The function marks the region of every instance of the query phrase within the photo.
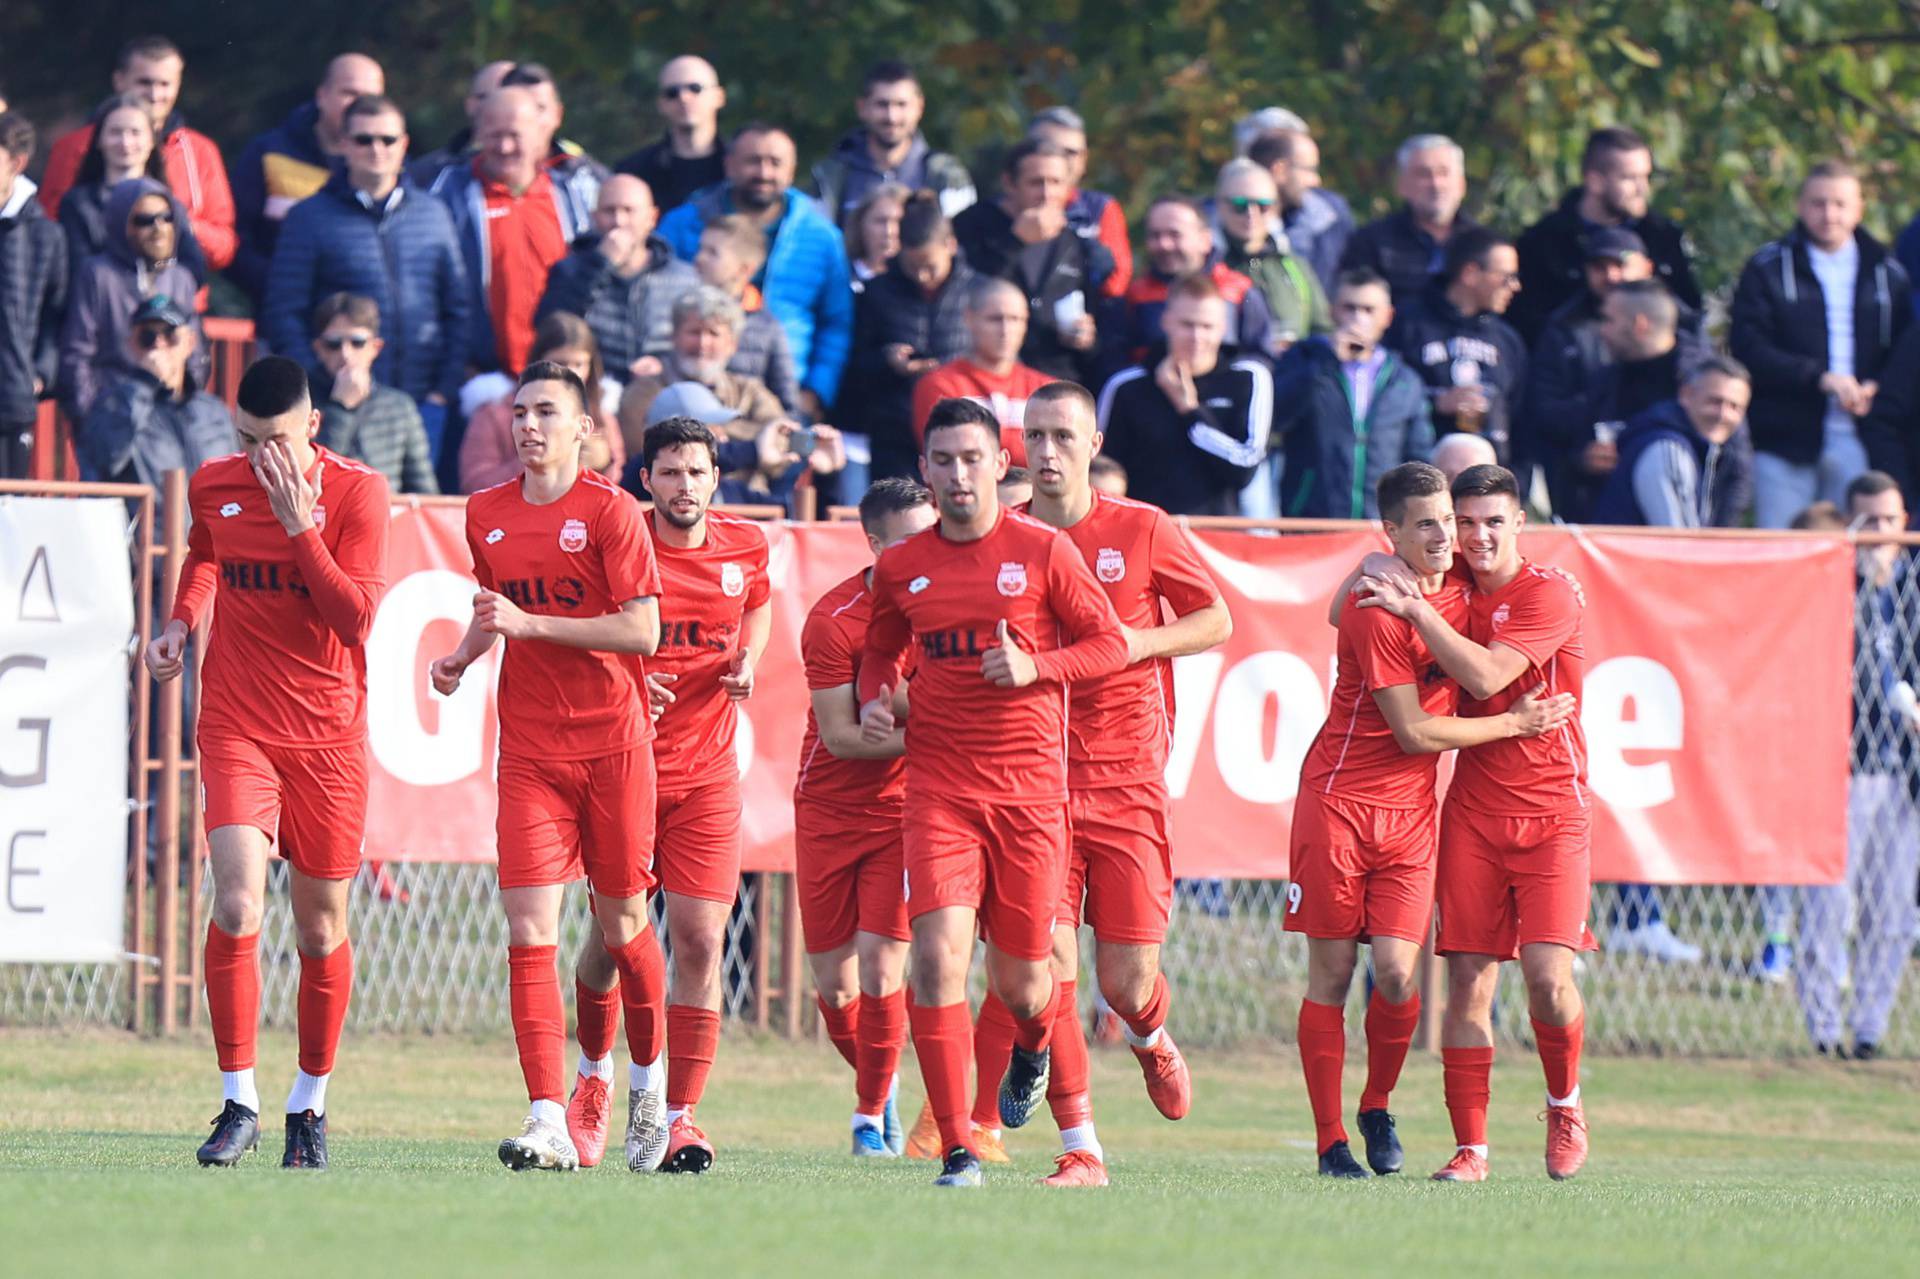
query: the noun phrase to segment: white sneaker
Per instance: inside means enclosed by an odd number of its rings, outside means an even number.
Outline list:
[[[531,1169],[574,1172],[578,1167],[577,1150],[563,1127],[544,1122],[530,1115],[525,1119],[521,1135],[503,1140],[498,1147],[499,1160],[509,1169],[517,1172]]]
[[[629,1169],[634,1172],[647,1173],[658,1171],[666,1155],[670,1134],[665,1093],[665,1071],[656,1071],[657,1081],[651,1089],[629,1089],[629,1117],[626,1131],[625,1148]]]
[[[1610,931],[1607,941],[1607,950],[1624,955],[1641,955],[1664,963],[1697,964],[1702,960],[1704,952],[1699,946],[1683,941],[1674,934],[1664,921],[1651,921],[1631,929],[1617,928]]]

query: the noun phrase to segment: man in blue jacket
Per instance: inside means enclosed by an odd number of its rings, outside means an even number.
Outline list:
[[[1676,399],[1666,400],[1629,419],[1617,440],[1619,461],[1594,508],[1594,523],[1689,528],[1737,526],[1744,518],[1753,494],[1751,441],[1742,430],[1752,391],[1750,376],[1745,367],[1729,357],[1708,356],[1687,372]]]
[[[404,176],[408,141],[405,118],[396,104],[382,95],[367,95],[352,103],[345,114],[346,170],[333,176],[319,193],[297,204],[282,226],[272,261],[260,323],[261,336],[271,351],[300,361],[317,377],[320,367],[309,340],[316,305],[337,292],[371,298],[380,310],[385,345],[372,368],[377,382],[404,392],[420,404],[430,443],[437,448],[447,406],[456,395],[464,374],[470,303],[466,273],[452,219],[446,207]]]
[[[792,137],[775,125],[755,122],[737,132],[726,153],[727,180],[704,189],[663,218],[657,230],[679,257],[691,263],[698,251],[701,231],[707,223],[728,213],[744,213],[760,224],[769,242],[768,259],[756,282],[768,308],[785,328],[802,380],[802,406],[811,417],[820,418],[834,399],[851,349],[854,312],[849,269],[841,235],[813,201],[792,187],[798,158]]]
[[[230,172],[239,243],[228,274],[250,295],[257,309],[263,300],[270,263],[282,223],[295,204],[319,191],[337,167],[346,149],[344,117],[347,108],[358,97],[385,92],[384,73],[379,63],[364,54],[348,53],[332,58],[312,100],[301,104],[280,124],[253,139]]]
[[[1390,288],[1384,277],[1367,268],[1354,268],[1339,276],[1333,309],[1335,333],[1299,342],[1281,358],[1274,378],[1275,436],[1284,439],[1286,465],[1281,484],[1281,511],[1287,517],[1377,519],[1376,486],[1382,474],[1407,461],[1427,460],[1435,441],[1425,386],[1420,376],[1380,341],[1393,320]]]

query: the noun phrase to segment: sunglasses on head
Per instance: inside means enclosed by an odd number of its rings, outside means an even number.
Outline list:
[[[365,133],[352,134],[351,140],[354,144],[361,147],[370,147],[376,144],[387,147],[393,147],[398,145],[401,139],[399,135],[392,135]]]
[[[675,99],[683,95],[697,96],[706,91],[708,86],[696,83],[684,83],[661,86],[660,97],[664,99]]]
[[[162,344],[171,346],[178,341],[178,330],[171,328],[149,327],[141,327],[134,332],[134,342],[141,350],[151,350]]]
[[[140,229],[150,229],[157,225],[170,225],[174,222],[173,214],[169,211],[158,211],[147,213],[140,213],[132,215],[131,220],[133,226]]]
[[[356,350],[364,349],[373,339],[367,335],[356,334],[347,336],[333,336],[320,339],[322,345],[328,349],[337,352],[349,346]]]
[[[1263,210],[1271,209],[1275,203],[1274,199],[1235,196],[1228,198],[1227,203],[1237,212],[1246,213],[1251,207]]]

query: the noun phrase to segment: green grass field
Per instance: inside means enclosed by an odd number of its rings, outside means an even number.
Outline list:
[[[8,1031],[0,1038],[0,1269],[16,1276],[298,1274],[762,1274],[1428,1274],[1502,1275],[1912,1273],[1920,1234],[1920,1065],[1589,1060],[1584,1079],[1595,1154],[1581,1179],[1556,1185],[1541,1170],[1540,1077],[1531,1055],[1503,1050],[1491,1119],[1495,1179],[1481,1186],[1436,1185],[1423,1178],[1451,1152],[1436,1060],[1415,1055],[1396,1101],[1411,1177],[1329,1185],[1312,1176],[1311,1131],[1292,1048],[1196,1055],[1194,1114],[1176,1126],[1152,1113],[1128,1054],[1095,1052],[1095,1103],[1115,1185],[1104,1191],[1046,1191],[1029,1183],[1050,1168],[1055,1138],[1047,1119],[1011,1137],[1015,1166],[990,1168],[984,1193],[934,1191],[927,1163],[853,1160],[845,1154],[852,1076],[829,1047],[728,1036],[701,1118],[720,1151],[715,1172],[703,1178],[635,1177],[616,1162],[575,1176],[506,1173],[492,1151],[523,1114],[511,1038],[349,1039],[331,1092],[333,1171],[322,1176],[281,1173],[277,1107],[294,1066],[290,1038],[268,1037],[260,1058],[268,1124],[260,1152],[231,1173],[198,1170],[191,1157],[218,1102],[205,1038],[159,1043],[103,1033]],[[908,1120],[918,1104],[917,1078],[902,1087]]]

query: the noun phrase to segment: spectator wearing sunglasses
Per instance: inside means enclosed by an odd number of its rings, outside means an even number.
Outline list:
[[[182,228],[187,225],[184,207],[160,181],[137,177],[120,183],[110,192],[106,207],[107,247],[88,258],[74,278],[61,339],[59,383],[62,404],[72,421],[80,422],[111,379],[136,368],[128,352],[132,318],[142,301],[163,295],[188,308],[199,286],[195,274],[178,259]],[[208,365],[197,316],[192,321],[195,337],[190,369],[197,383],[204,384]]]
[[[112,376],[82,422],[75,447],[84,481],[159,485],[168,470],[194,471],[202,462],[234,451],[234,424],[224,404],[204,390],[189,368],[198,345],[191,312],[166,294],[145,299],[130,316],[126,350],[130,367]]]
[[[1328,299],[1311,265],[1292,251],[1284,238],[1275,234],[1280,197],[1269,170],[1248,158],[1230,160],[1218,174],[1214,204],[1225,242],[1224,265],[1249,277],[1265,299],[1272,318],[1272,353],[1277,356],[1301,339],[1330,333],[1333,327]]]
[[[337,292],[321,301],[312,318],[314,338],[310,346],[320,369],[312,400],[322,413],[318,442],[336,453],[356,459],[385,475],[393,493],[438,494],[428,435],[414,401],[407,394],[378,382],[375,371],[383,351],[381,313],[373,298]]]
[[[637,176],[646,182],[662,214],[684,202],[695,192],[725,179],[725,149],[719,138],[718,115],[726,104],[726,90],[719,84],[716,70],[703,58],[685,54],[669,61],[659,75],[658,108],[668,127],[662,139],[627,156],[616,165],[616,172]]]
[[[346,168],[289,213],[276,244],[259,328],[270,351],[301,362],[317,377],[325,364],[311,345],[309,323],[322,299],[345,293],[369,299],[386,321],[386,337],[371,368],[380,383],[414,398],[431,442],[438,449],[447,410],[463,379],[471,302],[465,267],[450,211],[405,176],[409,139],[404,114],[389,97],[368,94],[354,101],[345,111]]]

